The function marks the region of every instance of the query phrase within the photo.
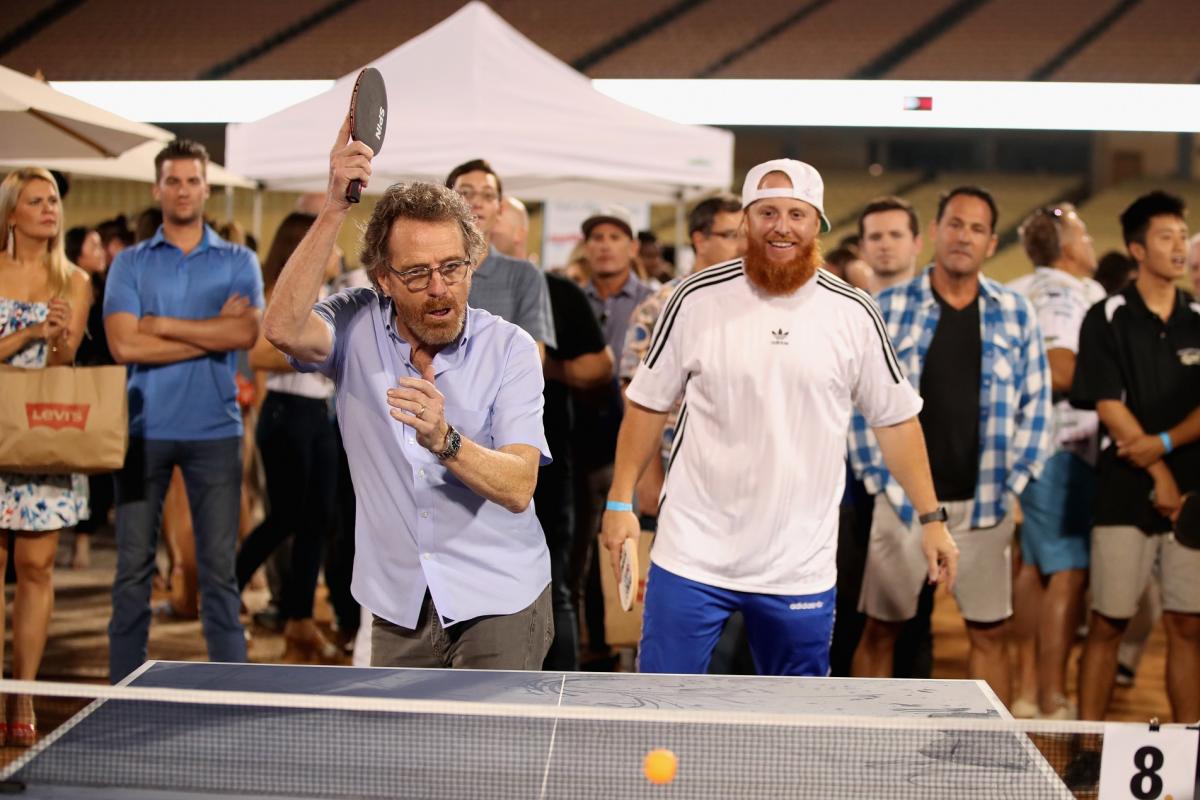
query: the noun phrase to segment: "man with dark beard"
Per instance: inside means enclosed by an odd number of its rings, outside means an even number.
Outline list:
[[[863,409],[881,440],[887,461],[923,513],[932,517],[922,535],[930,580],[955,578],[958,553],[939,515],[917,415],[922,402],[901,371],[874,305],[866,294],[821,271],[817,234],[830,228],[823,211],[823,182],[811,165],[782,158],[751,168],[742,190],[748,248],[745,257],[701,272],[683,281],[665,307],[645,357],[627,390],[627,409],[619,435],[614,477],[603,524],[603,541],[615,570],[623,541],[637,537],[640,525],[630,506],[636,480],[657,452],[666,413],[681,391],[685,400],[670,459],[646,592],[639,670],[651,672],[702,673],[729,614],[743,612],[757,671],[777,675],[827,675],[835,593],[835,557],[839,502],[843,493],[845,436],[854,406]]]
[[[362,259],[374,286],[346,290],[315,305],[324,269],[350,207],[344,196],[350,180],[369,181],[371,150],[360,142],[349,141],[348,122],[342,126],[331,155],[330,180],[324,207],[279,276],[264,323],[266,337],[302,371],[318,371],[335,379],[338,419],[358,500],[352,592],[361,605],[372,612],[372,665],[385,666],[539,669],[553,636],[549,554],[531,502],[540,465],[551,461],[542,426],[542,368],[536,342],[519,327],[485,311],[467,306],[472,270],[488,251],[467,203],[451,189],[422,183],[392,185],[381,197],[365,230]]]

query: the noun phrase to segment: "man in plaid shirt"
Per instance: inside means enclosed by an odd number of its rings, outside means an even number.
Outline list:
[[[1006,703],[1011,692],[1004,624],[1012,612],[1010,547],[1014,528],[1008,496],[1019,494],[1038,474],[1051,449],[1051,384],[1046,354],[1034,312],[1026,298],[981,274],[982,264],[996,250],[996,204],[989,193],[977,187],[958,187],[942,195],[931,231],[935,244],[934,265],[913,281],[882,291],[877,300],[902,367],[926,404],[920,414],[938,497],[945,505],[948,524],[961,553],[961,577],[954,592],[968,627],[971,677],[985,679]],[[897,481],[886,469],[875,438],[863,417],[857,413],[852,421],[850,455],[853,468],[876,501],[860,608],[869,618],[853,662],[855,676],[890,676],[895,642],[904,622],[914,616],[925,570],[912,507]]]

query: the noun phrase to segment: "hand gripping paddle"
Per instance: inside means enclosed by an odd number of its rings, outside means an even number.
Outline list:
[[[638,547],[636,538],[624,539],[621,549],[618,580],[619,601],[623,610],[628,611],[632,609],[640,572],[638,561]]]
[[[382,75],[377,69],[369,67],[362,70],[356,80],[351,99],[349,115],[351,137],[368,145],[376,156],[380,152],[386,132],[387,118],[387,95]],[[359,203],[362,187],[361,180],[352,180],[347,189],[346,200],[351,203]]]

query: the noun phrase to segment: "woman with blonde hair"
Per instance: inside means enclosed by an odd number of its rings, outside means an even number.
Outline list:
[[[52,175],[42,168],[25,168],[10,173],[0,185],[0,222],[3,226],[0,253],[0,362],[25,369],[72,363],[83,336],[92,297],[88,275],[68,261],[64,249],[64,229],[59,191]],[[52,570],[60,529],[71,527],[87,516],[87,484],[82,475],[48,475],[0,473],[0,577],[4,572],[9,555],[9,533],[13,534],[12,554],[17,580],[13,611],[13,678],[20,680],[35,680],[43,653],[53,601]],[[9,745],[28,746],[36,739],[36,722],[30,696],[18,695],[0,704],[0,730]],[[2,657],[4,616],[0,613],[0,653]]]

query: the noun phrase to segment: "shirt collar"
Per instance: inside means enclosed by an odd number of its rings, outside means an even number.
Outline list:
[[[476,266],[474,272],[477,274],[481,274],[485,275],[490,273],[495,266],[500,253],[494,246],[489,245],[487,256]]]
[[[475,315],[469,305],[466,307],[464,323],[462,331],[457,339],[440,350],[434,357],[435,374],[441,371],[441,367],[459,364],[465,355],[475,327]],[[376,289],[382,319],[385,330],[389,337],[398,343],[406,358],[411,359],[411,345],[398,331],[395,326],[395,307],[391,298]]]
[[[642,284],[633,270],[630,270],[626,280],[618,290],[611,295],[608,299],[619,296],[632,297],[636,295],[636,291]],[[590,297],[598,300],[600,297],[595,287],[594,281],[589,281],[585,288]]]
[[[1187,292],[1175,286],[1175,302],[1170,315],[1167,320],[1163,321],[1165,325],[1172,325],[1181,322],[1183,315],[1193,312],[1196,302]],[[1131,309],[1138,309],[1139,313],[1152,317],[1156,320],[1162,321],[1160,317],[1147,306],[1135,283],[1131,283],[1123,292]]]
[[[219,236],[209,225],[205,224],[202,231],[202,236],[199,244],[189,255],[201,252],[209,248],[221,250],[232,249],[233,245]],[[148,247],[153,248],[164,246],[177,247],[165,239],[164,226],[160,225],[153,237],[148,242]]]
[[[981,273],[979,277],[979,293],[987,302],[996,303],[1001,300],[1001,289],[999,284]],[[927,306],[936,304],[931,281],[931,275],[934,267],[931,262],[926,268],[919,278],[919,284],[923,303]]]

